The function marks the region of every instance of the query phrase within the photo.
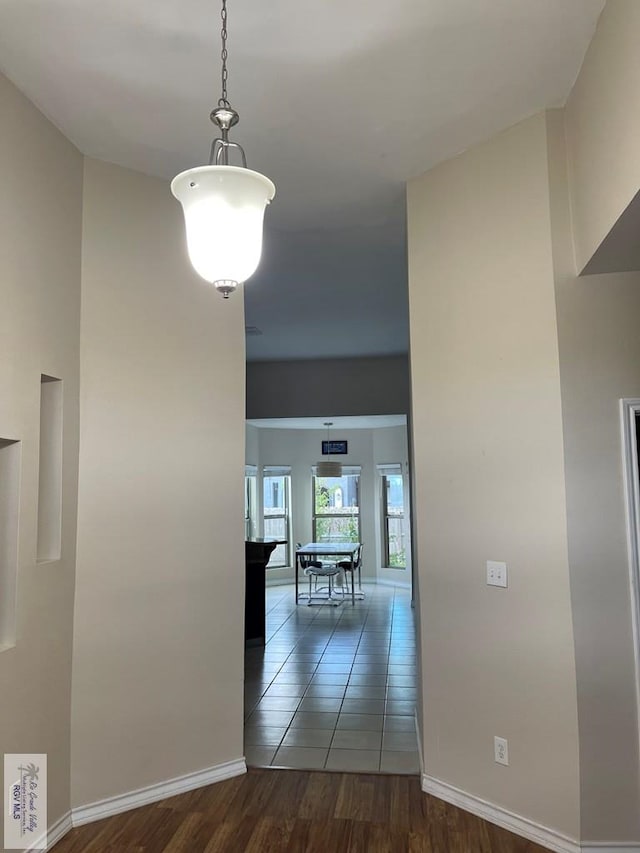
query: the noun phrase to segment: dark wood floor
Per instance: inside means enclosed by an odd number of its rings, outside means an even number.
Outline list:
[[[54,849],[54,853],[238,853],[421,853],[545,853],[545,849],[421,792],[418,777],[349,774],[280,770],[252,769],[245,775],[72,830]]]

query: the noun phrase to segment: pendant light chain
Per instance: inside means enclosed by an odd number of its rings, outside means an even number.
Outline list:
[[[229,108],[230,106],[227,96],[227,84],[228,76],[227,65],[228,53],[226,45],[227,41],[227,5],[226,0],[222,0],[221,19],[222,23],[221,32],[222,49],[221,51],[222,69],[221,73],[222,95],[218,102],[218,106]]]

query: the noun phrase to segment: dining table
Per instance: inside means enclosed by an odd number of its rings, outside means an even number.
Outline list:
[[[295,574],[295,603],[299,603],[301,596],[306,599],[308,595],[299,593],[299,571],[301,559],[341,558],[350,561],[352,578],[351,589],[352,605],[355,605],[356,598],[364,599],[365,595],[362,590],[361,579],[361,566],[358,566],[358,592],[355,591],[355,562],[358,551],[361,546],[360,542],[311,542],[296,549]]]

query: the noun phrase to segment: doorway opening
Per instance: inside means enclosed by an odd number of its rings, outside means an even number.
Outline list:
[[[632,608],[632,623],[636,677],[636,707],[640,708],[640,398],[623,398],[620,403],[626,518]]]
[[[265,644],[248,645],[245,656],[245,754],[248,766],[376,773],[419,773],[415,715],[418,667],[411,585],[411,545],[407,424],[405,415],[333,420],[349,452],[342,461],[345,482],[324,482],[315,471],[324,435],[322,418],[248,421],[247,464],[257,475],[257,516],[252,527],[264,538],[276,510],[285,515],[290,555],[282,565],[284,548],[267,567]],[[295,553],[299,543],[334,543],[353,534],[363,545],[362,598],[296,600],[295,574],[298,568]],[[272,468],[287,474],[287,502],[274,499]],[[300,593],[307,588],[308,579],[300,577]]]

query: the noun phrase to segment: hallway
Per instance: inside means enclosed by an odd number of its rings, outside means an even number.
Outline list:
[[[413,614],[408,589],[365,584],[365,600],[338,606],[294,604],[294,586],[290,585],[267,588],[267,648],[250,648],[246,650],[245,693],[245,754],[248,765],[359,772],[416,774],[420,771],[415,730],[416,654]]]

